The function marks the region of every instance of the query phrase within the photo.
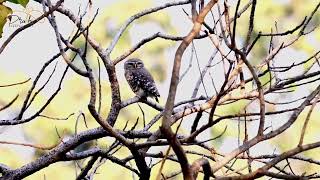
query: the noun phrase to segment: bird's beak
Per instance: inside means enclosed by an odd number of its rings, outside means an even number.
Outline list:
[[[134,68],[137,68],[137,63],[134,63]]]

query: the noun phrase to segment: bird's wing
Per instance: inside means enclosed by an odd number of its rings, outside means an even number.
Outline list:
[[[156,97],[160,97],[159,91],[158,90],[156,86],[153,78],[149,72],[147,70],[143,69],[142,69],[138,75],[140,80],[140,87],[144,90],[148,92],[154,96]]]

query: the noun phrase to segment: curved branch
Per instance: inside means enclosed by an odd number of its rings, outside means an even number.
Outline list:
[[[16,101],[19,96],[20,95],[16,95],[16,97],[9,102],[9,103],[4,106],[0,108],[0,112],[1,111],[8,108],[9,107]]]
[[[121,36],[129,25],[135,20],[140,18],[141,17],[151,13],[153,13],[166,8],[173,6],[182,5],[190,3],[190,0],[183,0],[185,1],[171,2],[170,2],[160,6],[148,9],[145,10],[141,12],[130,17],[122,26],[114,37],[112,41],[106,50],[106,54],[109,56],[112,51],[117,43]]]
[[[171,117],[173,110],[176,93],[180,75],[179,74],[181,64],[182,56],[185,50],[191,42],[198,34],[200,32],[201,26],[204,21],[204,19],[207,14],[211,9],[217,2],[217,0],[211,0],[201,11],[195,20],[194,25],[191,31],[184,39],[178,48],[175,55],[174,63],[172,71],[171,83],[170,84],[169,94],[166,103],[162,121],[162,125],[160,128],[163,133],[166,137],[176,154],[180,162],[184,178],[187,179],[192,179],[192,175],[190,170],[188,161],[179,141],[177,139],[171,128]]]

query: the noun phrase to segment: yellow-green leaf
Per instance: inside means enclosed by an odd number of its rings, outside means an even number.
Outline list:
[[[27,3],[28,5],[29,0],[7,0],[13,3],[23,5],[21,6],[26,7]]]
[[[0,4],[0,38],[2,37],[3,29],[4,26],[7,20],[8,15],[11,14],[12,14],[12,9],[2,4]]]

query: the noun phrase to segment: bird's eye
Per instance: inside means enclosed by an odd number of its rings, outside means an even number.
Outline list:
[[[128,63],[127,62],[128,67],[134,67],[134,63],[130,63],[132,62]]]
[[[143,67],[143,63],[139,62],[137,62],[137,67]]]

